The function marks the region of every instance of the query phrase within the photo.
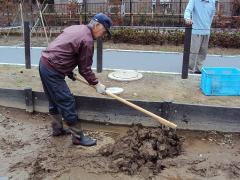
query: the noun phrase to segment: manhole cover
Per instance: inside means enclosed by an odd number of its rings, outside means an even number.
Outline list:
[[[140,79],[144,76],[142,74],[136,71],[132,70],[121,70],[113,72],[112,72],[108,74],[108,77],[111,79],[121,81],[131,81]]]

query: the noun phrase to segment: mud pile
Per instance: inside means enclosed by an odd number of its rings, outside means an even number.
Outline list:
[[[127,134],[116,141],[115,144],[108,145],[100,149],[99,153],[111,159],[111,168],[124,172],[131,175],[136,174],[148,175],[149,176],[158,174],[162,170],[164,169],[164,165],[162,164],[162,160],[169,157],[173,157],[178,155],[181,153],[182,145],[180,138],[177,136],[176,132],[172,130],[168,130],[160,128],[146,128],[140,125],[135,125],[128,130]]]

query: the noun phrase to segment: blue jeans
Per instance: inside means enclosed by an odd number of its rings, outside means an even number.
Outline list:
[[[41,63],[41,61],[40,60],[39,68],[39,72],[43,87],[45,93],[49,101],[49,113],[52,114],[58,114],[60,113],[66,122],[67,124],[72,125],[76,124],[78,121],[78,116],[76,110],[76,106],[74,97],[65,81],[65,76],[62,74],[52,69]]]

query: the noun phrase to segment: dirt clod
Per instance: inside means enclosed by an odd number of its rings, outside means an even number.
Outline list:
[[[178,156],[181,152],[182,147],[182,143],[180,139],[174,131],[161,128],[146,128],[140,125],[135,125],[129,129],[126,135],[117,140],[115,144],[105,146],[99,150],[102,155],[110,158],[112,163],[111,162],[111,167],[119,171],[125,172],[131,175],[136,174],[140,174],[145,177],[146,173],[149,176],[156,174],[160,172],[164,169],[164,165],[163,165],[161,160],[170,157]]]

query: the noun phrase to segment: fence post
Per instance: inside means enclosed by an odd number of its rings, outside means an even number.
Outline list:
[[[84,18],[84,24],[87,24],[87,14],[86,16],[87,10],[87,0],[84,0],[84,15],[85,13]]]
[[[178,19],[179,26],[181,26],[181,22],[182,14],[182,0],[180,0],[179,4],[180,2],[179,7],[179,21]]]
[[[10,18],[9,15],[10,17],[9,12],[9,7],[7,2],[7,26],[10,26]]]
[[[102,72],[102,65],[103,59],[102,61],[103,49],[103,42],[102,38],[98,38],[97,41],[97,71],[98,73]]]
[[[29,21],[25,21],[24,24],[24,37],[25,53],[25,65],[26,69],[31,69],[31,64],[30,49],[30,32]]]
[[[190,53],[191,39],[192,29],[192,25],[188,26],[185,27],[184,43],[183,61],[182,66],[182,79],[187,79],[188,77],[188,73],[189,61]]]
[[[131,24],[129,25],[133,26],[133,20],[132,7],[132,0],[130,0],[130,18]]]

